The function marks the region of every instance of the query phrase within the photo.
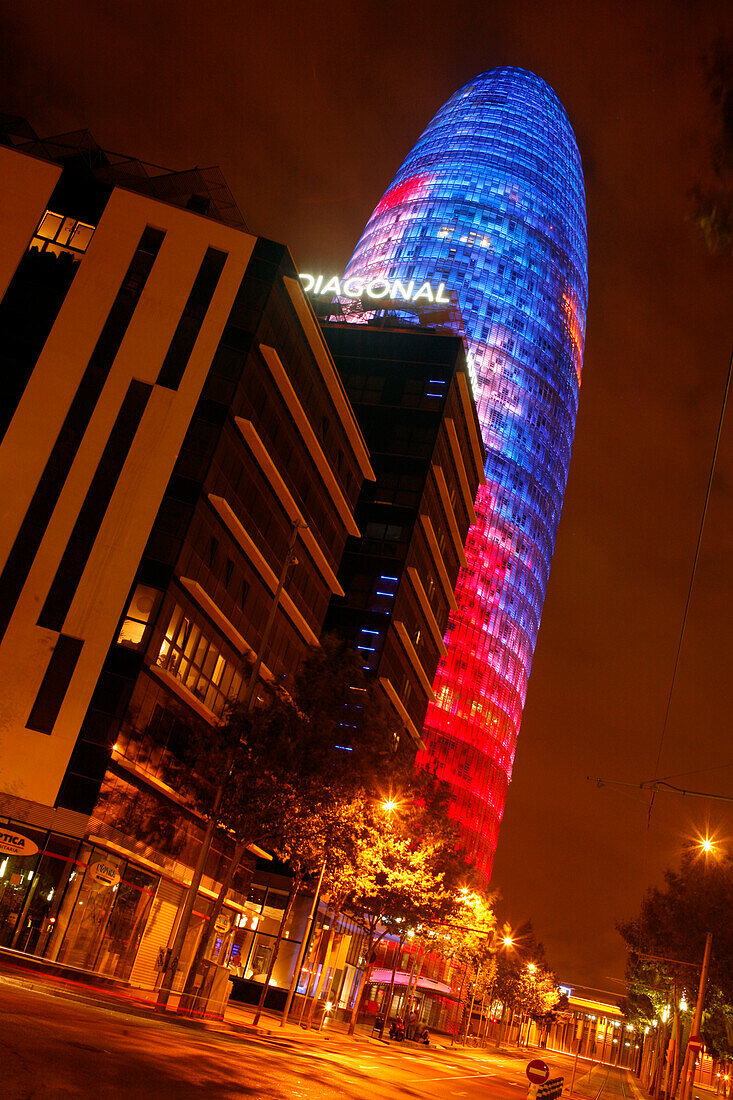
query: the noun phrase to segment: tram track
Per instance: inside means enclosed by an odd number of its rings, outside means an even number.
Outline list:
[[[592,1094],[592,1100],[633,1100],[633,1094],[627,1087],[624,1071],[609,1066],[598,1090]]]

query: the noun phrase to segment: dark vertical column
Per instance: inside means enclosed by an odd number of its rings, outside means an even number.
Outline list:
[[[55,575],[38,620],[38,626],[61,631],[67,614],[126,460],[153,387],[139,381],[133,381],[130,385],[113,427]]]
[[[0,642],[4,635],[78,450],[163,240],[163,231],[148,227],[144,232],[129,266],[43,472],[0,577]]]

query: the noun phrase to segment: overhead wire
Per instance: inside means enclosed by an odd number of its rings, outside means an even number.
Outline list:
[[[647,818],[647,835],[650,828],[652,811],[654,804],[660,762],[668,725],[674,689],[680,661],[696,574],[699,561],[705,524],[717,462],[733,368],[733,353],[729,363],[713,453],[710,465],[704,501],[693,562],[678,641],[673,669],[656,758],[653,783],[650,794]]]

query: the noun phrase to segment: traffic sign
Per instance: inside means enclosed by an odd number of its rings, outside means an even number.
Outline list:
[[[540,1085],[546,1082],[550,1074],[549,1066],[543,1061],[539,1059],[534,1059],[527,1064],[526,1071],[526,1075],[531,1083]]]
[[[688,1042],[688,1046],[691,1051],[695,1053],[699,1052],[702,1048],[703,1042],[700,1036],[690,1036]]]

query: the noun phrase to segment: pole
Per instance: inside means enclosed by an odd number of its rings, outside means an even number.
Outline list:
[[[476,997],[476,992],[479,981],[482,967],[480,965],[477,970],[473,988],[473,993],[466,1026],[464,1040],[464,1046],[468,1038]],[[480,1026],[481,1020],[479,1020],[479,1033],[480,1031]]]
[[[313,901],[306,925],[307,932],[304,933],[298,954],[290,987],[280,1022],[282,1028],[286,1023],[299,981],[306,952],[310,944],[313,933],[320,898],[320,894],[326,866],[326,858],[324,857],[321,867],[318,881],[314,895]]]
[[[707,932],[698,996],[690,1034],[691,1038],[699,1037],[704,1003],[705,987],[709,968],[711,949],[712,933]],[[688,1039],[688,1044],[683,1071],[683,1087],[680,1100],[691,1100],[695,1069],[696,1052],[691,1050]]]
[[[179,965],[181,954],[206,864],[208,859],[220,809],[233,766],[238,746],[234,744],[228,753],[223,778],[215,794],[208,823],[187,893],[173,945],[170,949],[166,966],[156,1003],[156,1009],[162,1012],[166,1010]],[[247,714],[252,710],[260,671],[273,628],[282,593],[290,566],[295,563],[294,551],[297,535],[303,524],[293,523],[287,550],[270,607],[267,621],[251,672],[242,706]]]
[[[395,943],[395,954],[389,990],[381,1015],[385,1022],[385,1027],[389,1028],[389,1021],[395,988],[397,968],[407,935],[400,936],[396,945]],[[406,1003],[402,1006],[403,1018],[409,1016],[410,1005]],[[410,1038],[407,1034],[408,1028],[405,1023],[405,1037]]]
[[[463,995],[468,973],[468,963],[466,960],[459,996],[459,1012],[462,1005],[463,1005]],[[451,1047],[455,1044],[455,1035],[457,1028],[454,1027],[451,1032]]]
[[[579,1056],[582,1043],[585,1026],[584,1018],[581,1018],[581,1025],[580,1034],[577,1038],[577,1043],[572,1072],[570,1087],[570,1095],[572,1097],[576,1075]]]

